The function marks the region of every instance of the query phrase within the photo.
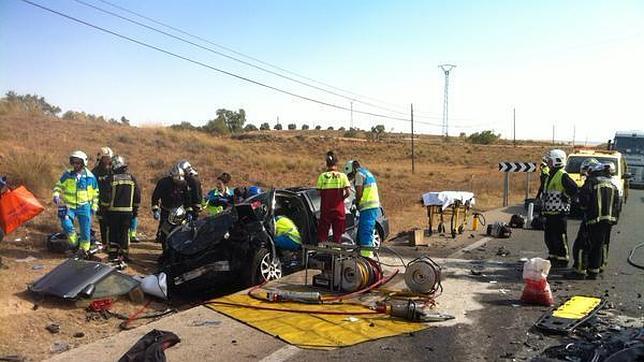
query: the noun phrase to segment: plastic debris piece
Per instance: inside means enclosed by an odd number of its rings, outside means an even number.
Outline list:
[[[496,284],[499,282],[495,280],[491,280],[490,279],[489,284]]]
[[[359,319],[355,317],[350,317],[352,316],[348,317],[342,320],[345,321],[351,322],[355,322],[359,321]]]
[[[41,270],[45,269],[45,266],[41,264],[37,264],[33,265],[31,269],[34,270]]]
[[[194,320],[196,321],[192,321],[191,326],[197,327],[206,326],[215,326],[221,324],[221,321],[215,320],[204,320],[198,321]]]

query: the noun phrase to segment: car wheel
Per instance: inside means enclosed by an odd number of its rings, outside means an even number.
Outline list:
[[[282,274],[282,266],[278,257],[273,263],[271,253],[265,248],[260,248],[254,256],[252,266],[253,274],[251,280],[252,284],[256,285],[264,282],[281,278]]]

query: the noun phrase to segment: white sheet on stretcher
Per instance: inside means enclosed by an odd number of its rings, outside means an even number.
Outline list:
[[[429,192],[422,195],[424,206],[437,205],[442,206],[442,210],[444,210],[450,206],[456,201],[459,201],[464,204],[469,200],[470,206],[473,206],[475,202],[474,194],[472,192],[458,191],[444,191],[440,192]]]

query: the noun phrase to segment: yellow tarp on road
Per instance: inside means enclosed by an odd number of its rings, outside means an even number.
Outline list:
[[[265,302],[252,298],[245,294],[237,294],[211,300],[206,306],[212,309],[301,348],[326,349],[350,346],[367,341],[419,331],[428,328],[428,324],[418,323],[413,323],[391,318],[381,314],[366,314],[362,315],[342,314],[319,314],[314,311],[334,311],[347,313],[360,312],[370,312],[369,308],[353,304],[327,304],[323,305],[292,303],[277,303]],[[307,313],[253,309],[252,306],[257,306],[290,310],[311,311]],[[221,303],[232,303],[236,306],[220,304]]]

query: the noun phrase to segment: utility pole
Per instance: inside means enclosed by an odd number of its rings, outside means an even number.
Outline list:
[[[415,172],[415,158],[414,139],[414,125],[413,108],[413,104],[411,104],[411,145],[412,165],[412,174],[416,173]]]
[[[574,123],[573,128],[573,133],[572,142],[572,146],[575,147],[575,143],[576,131],[576,126]]]
[[[552,143],[554,146],[555,142],[555,125],[553,122],[552,129]]]
[[[353,101],[351,101],[350,104],[350,110],[351,108],[350,115],[350,129],[353,129]]]
[[[448,138],[448,99],[449,79],[449,75],[451,70],[456,67],[456,65],[448,64],[443,64],[438,66],[444,73],[445,80],[444,85],[444,92],[443,115],[443,135]]]
[[[513,109],[513,143],[515,147],[516,145],[516,111],[514,107]]]

